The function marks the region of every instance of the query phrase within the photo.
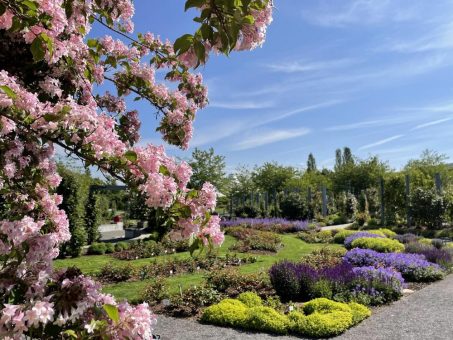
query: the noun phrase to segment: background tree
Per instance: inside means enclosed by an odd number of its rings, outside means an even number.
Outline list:
[[[335,154],[335,165],[334,167],[335,171],[340,170],[343,164],[343,158],[341,149],[336,149]]]
[[[225,170],[226,166],[225,157],[220,155],[216,155],[213,148],[206,150],[201,150],[196,147],[192,154],[192,158],[187,162],[191,167],[193,172],[189,183],[189,187],[197,189],[201,189],[201,188],[205,182],[211,182],[220,192],[224,192],[227,186],[228,181]]]
[[[316,162],[315,158],[312,153],[310,153],[307,160],[307,172],[316,172],[317,170]]]
[[[283,191],[287,182],[295,178],[298,172],[294,167],[280,165],[275,162],[271,163],[267,162],[260,166],[255,168],[252,174],[252,178],[257,188],[261,191],[270,193]]]

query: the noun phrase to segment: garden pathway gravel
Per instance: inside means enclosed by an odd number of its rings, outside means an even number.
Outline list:
[[[444,279],[412,294],[404,297],[391,305],[382,307],[376,310],[370,318],[335,339],[342,340],[453,340],[453,274]],[[203,339],[236,340],[248,339],[257,340],[277,340],[302,339],[297,337],[285,336],[274,336],[267,334],[242,332],[228,328],[224,328],[201,324],[193,320],[181,319],[159,316],[155,332],[160,335],[162,340],[192,340]]]

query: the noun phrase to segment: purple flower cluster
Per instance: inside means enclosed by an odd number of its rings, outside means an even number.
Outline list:
[[[438,249],[432,246],[418,243],[411,243],[406,245],[406,252],[408,253],[424,255],[425,259],[429,261],[440,265],[447,266],[452,263],[452,257],[450,252],[444,249]]]
[[[244,226],[265,231],[286,232],[294,232],[305,231],[309,229],[308,225],[308,221],[297,220],[291,221],[286,219],[280,218],[235,218],[237,219],[225,220],[221,221],[221,227]]]
[[[353,270],[354,273],[357,277],[369,282],[374,281],[378,281],[391,287],[396,291],[401,291],[405,284],[405,282],[400,272],[390,267],[383,267],[366,266],[362,267],[354,267]]]
[[[384,236],[371,233],[367,232],[358,232],[349,236],[345,239],[344,244],[347,249],[349,249],[352,247],[351,245],[354,240],[361,238],[384,238]]]
[[[354,266],[359,266],[388,267],[392,267],[401,273],[405,279],[412,281],[433,281],[442,278],[443,273],[440,267],[436,264],[427,261],[424,255],[401,253],[381,253],[368,249],[362,249],[356,248],[347,252],[343,259]]]

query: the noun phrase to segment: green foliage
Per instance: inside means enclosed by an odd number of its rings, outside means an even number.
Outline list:
[[[193,172],[189,184],[190,188],[200,189],[206,181],[212,184],[221,192],[225,191],[227,184],[227,179],[225,171],[226,165],[224,156],[216,155],[213,148],[206,151],[195,148],[192,154],[192,158],[188,163],[192,168]]]
[[[252,179],[258,189],[262,191],[271,193],[278,192],[276,193],[282,192],[285,188],[286,183],[297,175],[297,171],[293,167],[283,166],[276,163],[270,163],[268,162],[259,167],[256,167],[252,173]]]
[[[346,238],[360,231],[355,230],[352,230],[344,229],[345,230],[341,230],[334,235],[334,242],[336,243],[343,244]],[[367,230],[368,233],[374,234],[382,236],[387,236],[386,233],[392,236],[394,236],[396,233],[393,232],[388,229],[377,229],[373,230]]]
[[[263,302],[262,300],[256,293],[252,292],[244,292],[240,294],[239,295],[237,299],[243,303],[248,307],[257,307],[262,306]]]
[[[288,318],[284,315],[278,312],[274,309],[270,307],[259,306],[248,309],[247,313],[246,328],[254,330],[267,332],[277,334],[287,334],[289,326],[289,322]]]
[[[239,227],[230,227],[225,230],[225,234],[231,235],[238,239],[237,243],[230,247],[231,250],[236,250],[241,252],[258,251],[266,251],[277,252],[282,246],[282,242],[281,238],[278,234],[271,232],[263,231],[249,228]]]
[[[319,298],[306,303],[303,308],[304,314],[297,311],[291,312],[289,316],[292,331],[301,335],[313,337],[331,337],[342,333],[368,316],[372,313],[364,306],[354,303],[349,304],[341,303],[322,298]]]
[[[319,298],[323,297],[326,298],[331,299],[333,295],[333,292],[331,284],[328,280],[322,279],[318,279],[310,288],[310,292],[313,298]]]
[[[307,172],[317,172],[316,161],[312,153],[310,153],[307,160]]]
[[[129,244],[128,242],[124,242],[122,241],[117,243],[114,245],[114,249],[116,253],[117,252],[129,249]]]
[[[358,238],[352,242],[351,247],[356,248],[371,249],[380,252],[403,252],[405,248],[403,244],[396,240],[385,238]]]
[[[411,214],[414,221],[418,226],[427,226],[431,228],[440,228],[444,220],[447,209],[447,207],[442,196],[437,193],[435,189],[416,188],[411,194],[410,200],[411,204]]]
[[[283,197],[283,198],[280,202],[280,208],[282,217],[294,220],[304,220],[309,217],[309,213],[307,204],[301,194],[292,192]]]
[[[86,203],[85,218],[85,228],[87,232],[87,243],[91,244],[94,242],[98,241],[100,235],[99,234],[98,228],[101,223],[102,219],[102,205],[101,200],[98,194],[94,190],[90,190],[88,196]]]
[[[88,250],[88,254],[93,255],[102,255],[106,253],[107,247],[105,243],[93,243],[89,246]]]
[[[309,231],[304,231],[299,233],[298,236],[304,241],[308,243],[331,243],[333,240],[333,234],[331,230],[321,230],[319,231],[315,230],[311,230]]]
[[[238,300],[230,299],[226,299],[217,304],[207,307],[202,314],[201,321],[204,322],[216,325],[223,326],[244,327],[246,323],[248,317],[247,312],[247,306]]]
[[[359,323],[370,316],[371,316],[371,310],[365,306],[361,304],[354,302],[349,302],[348,305],[351,309],[353,318],[353,324],[355,325]]]
[[[156,277],[150,284],[148,284],[145,288],[142,294],[142,298],[141,299],[145,302],[149,303],[150,305],[154,305],[160,303],[164,299],[168,298],[170,296],[167,285],[164,278],[160,277]]]
[[[246,274],[241,273],[236,269],[231,268],[217,271],[212,271],[207,275],[206,280],[209,285],[218,291],[226,294],[229,296],[236,296],[243,292],[252,291],[262,296],[264,295],[268,295],[272,289],[268,276],[261,272]]]
[[[301,262],[306,264],[313,268],[317,269],[321,269],[325,268],[332,267],[341,263],[342,259],[346,252],[346,248],[339,248],[326,247],[319,249],[315,250],[309,254],[301,258]]]
[[[98,279],[104,282],[121,282],[126,281],[132,278],[134,273],[134,267],[130,264],[122,266],[112,266],[111,264],[107,264],[101,268],[100,272],[96,275]]]
[[[106,254],[110,254],[115,252],[115,244],[111,243],[105,243],[105,252]]]
[[[63,201],[60,206],[66,213],[69,223],[69,228],[71,235],[71,240],[61,246],[61,254],[64,256],[79,256],[82,248],[86,243],[87,239],[87,235],[84,226],[83,220],[85,212],[85,204],[88,192],[90,181],[89,175],[81,173],[75,170],[68,168],[59,163],[58,168],[58,172],[62,179],[61,183],[57,189],[57,193],[63,196]]]

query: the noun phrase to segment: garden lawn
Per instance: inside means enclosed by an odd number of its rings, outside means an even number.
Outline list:
[[[325,247],[325,244],[309,244],[301,240],[296,235],[281,235],[284,246],[278,253],[269,255],[257,255],[250,253],[239,253],[239,256],[257,256],[257,262],[240,266],[239,270],[244,273],[253,273],[261,271],[267,271],[274,263],[284,259],[298,261],[301,257],[310,253],[314,250]],[[191,256],[188,252],[159,256],[158,257],[128,261],[118,260],[109,255],[97,255],[83,256],[78,258],[54,260],[54,264],[55,268],[63,268],[73,266],[80,268],[84,274],[92,275],[98,272],[104,265],[109,264],[121,266],[129,263],[135,266],[140,266],[155,261],[165,261],[172,258],[187,258]],[[132,302],[139,300],[145,287],[152,280],[142,280],[144,281],[127,282],[123,282],[115,284],[105,285],[103,289],[104,292],[113,294],[119,300],[125,299]],[[203,283],[204,279],[204,272],[196,273],[176,275],[166,279],[171,292],[177,292],[180,288],[184,289],[191,286]],[[234,253],[227,249],[237,241],[233,237],[227,235],[224,244],[215,252],[220,256],[229,253]],[[340,248],[340,245],[333,244],[328,247],[333,247]]]

